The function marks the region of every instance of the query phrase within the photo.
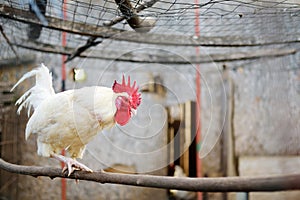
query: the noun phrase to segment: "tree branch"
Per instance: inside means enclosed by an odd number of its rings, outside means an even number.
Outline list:
[[[95,46],[103,42],[101,41],[103,40],[100,40],[96,41],[97,37],[95,37],[91,36],[86,42],[87,43],[82,46],[77,47],[70,56],[69,54],[68,58],[63,62],[66,63],[72,60],[76,57],[78,57],[85,51],[91,47]]]
[[[95,172],[91,173],[82,171],[76,171],[68,177],[66,173],[62,173],[60,168],[43,167],[33,166],[23,166],[9,163],[0,158],[0,168],[12,173],[35,176],[33,177],[44,176],[49,177],[52,179],[57,177],[75,179],[98,182],[103,184],[108,183],[147,187],[184,190],[192,191],[213,192],[234,192],[247,191],[245,192],[254,191],[272,191],[295,190],[300,190],[300,174],[295,174],[275,176],[251,177],[231,177],[209,178],[183,178],[148,175],[137,175],[121,174],[102,172]]]
[[[146,33],[150,31],[154,26],[155,24],[155,20],[153,19],[146,19],[148,18],[143,19],[138,15],[136,10],[133,6],[129,0],[115,0],[116,3],[118,7],[121,12],[125,17],[126,20],[130,27],[134,29],[137,32]]]
[[[136,12],[138,13],[143,10],[147,8],[151,7],[159,0],[149,0],[151,1],[144,2],[135,8]],[[106,26],[112,26],[120,22],[125,19],[126,19],[126,17],[124,14],[123,16],[119,16],[114,19],[110,21],[105,22],[103,25]]]

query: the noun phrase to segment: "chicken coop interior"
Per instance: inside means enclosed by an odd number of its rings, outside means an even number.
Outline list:
[[[135,80],[141,94],[141,104],[125,126],[117,125],[99,132],[87,145],[82,159],[77,159],[94,170],[103,170],[108,173],[140,174],[176,177],[212,178],[219,177],[252,177],[270,175],[300,174],[300,0],[294,0],[114,0],[0,0],[0,155],[3,160],[19,165],[61,168],[60,163],[52,158],[37,155],[37,134],[33,134],[25,141],[25,128],[31,113],[24,110],[17,114],[16,100],[35,84],[35,77],[30,78],[11,91],[14,84],[26,73],[44,64],[50,70],[55,93],[92,86],[103,86],[111,88],[115,80],[121,82],[123,74]],[[0,169],[0,200],[15,199],[115,199],[226,200],[249,200],[276,199],[297,200],[300,196],[300,190],[293,190],[261,192],[246,191],[234,192],[201,192],[108,184],[57,178],[25,176]],[[62,109],[56,114],[65,114]]]

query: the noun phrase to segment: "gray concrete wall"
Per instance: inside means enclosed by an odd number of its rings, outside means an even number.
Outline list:
[[[300,114],[300,109],[299,104],[300,100],[299,85],[299,63],[295,58],[300,55],[295,55],[263,60],[259,60],[248,65],[244,68],[239,69],[232,73],[235,86],[234,129],[236,149],[237,155],[299,155],[300,151],[300,126],[299,122]]]

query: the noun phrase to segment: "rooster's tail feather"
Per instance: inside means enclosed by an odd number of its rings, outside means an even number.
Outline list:
[[[15,84],[11,90],[12,91],[21,83],[28,78],[35,76],[36,78],[36,84],[32,88],[27,91],[17,100],[16,105],[20,105],[17,111],[19,113],[24,107],[28,109],[28,114],[29,116],[30,112],[32,106],[35,110],[41,102],[50,96],[55,95],[54,90],[52,84],[52,76],[47,67],[43,64],[40,64],[42,65],[38,68],[24,74],[22,78]]]

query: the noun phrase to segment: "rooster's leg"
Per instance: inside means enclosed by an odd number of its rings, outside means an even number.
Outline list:
[[[76,169],[85,170],[83,171],[93,172],[92,170],[83,164],[71,158],[66,157],[61,155],[55,154],[51,154],[51,158],[52,157],[60,161],[65,163],[66,165],[64,169],[63,168],[63,173],[66,170],[68,170],[68,175],[69,177],[71,173]]]

